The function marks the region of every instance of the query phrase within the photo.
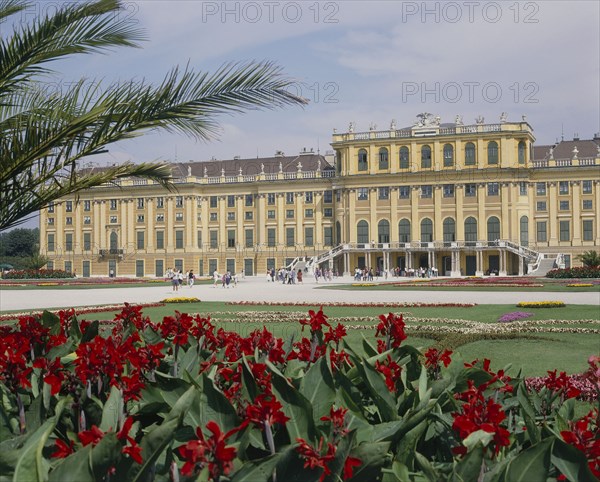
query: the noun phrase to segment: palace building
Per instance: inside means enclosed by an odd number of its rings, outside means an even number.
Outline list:
[[[214,271],[263,275],[270,267],[293,266],[296,270],[327,264],[341,274],[352,272],[355,267],[372,267],[377,270],[435,268],[440,275],[463,275],[544,273],[553,266],[576,265],[575,255],[600,246],[600,134],[589,140],[577,139],[537,147],[532,128],[525,119],[511,123],[503,113],[498,123],[486,124],[483,117],[466,126],[459,115],[453,123],[442,123],[439,117],[424,113],[411,127],[397,128],[393,120],[388,129],[356,132],[353,122],[345,133],[333,132],[332,155],[323,156],[307,150],[290,157],[278,151],[274,157],[173,163],[174,191],[169,191],[149,180],[132,178],[89,190],[46,206],[40,217],[41,252],[49,258],[48,268],[71,270],[82,276],[114,276],[162,277],[168,268],[191,270],[200,275],[211,275]]]

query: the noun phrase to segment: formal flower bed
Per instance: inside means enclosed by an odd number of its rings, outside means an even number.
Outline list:
[[[216,328],[211,318],[178,313],[153,324],[139,308],[127,305],[107,327],[77,319],[71,312],[22,317],[17,325],[0,327],[0,389],[4,401],[0,421],[3,448],[0,476],[11,480],[86,481],[163,481],[262,482],[287,481],[318,482],[394,480],[548,480],[591,481],[600,474],[596,411],[574,420],[574,392],[562,386],[539,392],[529,391],[524,380],[513,379],[502,370],[494,370],[490,361],[452,362],[452,352],[430,349],[423,353],[408,344],[403,317],[391,313],[378,318],[374,335],[363,342],[364,354],[355,352],[345,343],[346,327],[332,324],[322,310],[310,312],[298,322],[307,335],[295,342],[275,337],[264,327],[244,336]],[[600,370],[598,357],[591,357],[586,378],[598,387]]]
[[[595,285],[591,283],[572,283],[565,286],[570,287],[592,287]]]
[[[526,378],[525,382],[527,389],[531,392],[541,393],[544,390],[562,397],[563,401],[567,398],[575,398],[593,403],[596,399],[600,388],[587,373],[580,374],[568,375],[564,372],[560,372],[557,376],[557,370],[548,371],[548,375],[544,377],[536,377]],[[597,366],[597,357],[590,357],[590,366]]]
[[[386,308],[405,307],[461,307],[465,308],[477,306],[477,303],[434,303],[412,302],[371,302],[363,303],[341,302],[330,302],[321,305],[325,307],[382,307]],[[237,301],[226,303],[229,305],[252,306],[299,306],[312,307],[320,303],[298,302],[277,302],[255,301]]]
[[[516,307],[525,308],[555,308],[564,307],[567,305],[561,301],[538,301],[534,302],[519,302]]]
[[[533,313],[531,313],[518,311],[516,312],[512,312],[501,315],[497,321],[503,323],[516,321],[518,320],[527,318],[533,316]]]
[[[0,281],[0,287],[5,286],[48,286],[50,283],[63,286],[96,285],[130,284],[144,284],[148,283],[152,284],[161,283],[165,283],[164,279],[127,278],[123,277],[119,278],[99,277],[79,277],[75,278],[73,277],[62,279],[55,279],[51,276],[43,279],[52,279],[52,282],[38,282],[37,279],[20,279],[21,283],[12,283],[4,279]]]
[[[546,275],[546,277],[551,278],[600,278],[600,265],[595,267],[578,267],[562,269],[554,269],[549,271]]]
[[[73,274],[62,270],[55,270],[41,269],[37,270],[29,269],[24,270],[15,270],[7,271],[2,274],[2,279],[44,279],[73,278]]]
[[[72,314],[77,315],[105,312],[109,312],[121,310],[128,304],[110,304],[112,305],[107,305],[88,307],[71,308]],[[0,316],[0,321],[15,320],[27,316],[41,316],[45,311],[57,315],[66,310],[45,310],[43,311],[35,311],[5,314]],[[140,308],[165,306],[163,302],[155,303],[138,303],[131,306],[141,307]]]
[[[201,301],[198,298],[194,297],[170,297],[172,298],[168,298],[161,300],[161,303],[197,303]]]

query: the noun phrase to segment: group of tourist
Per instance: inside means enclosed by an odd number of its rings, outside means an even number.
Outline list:
[[[266,278],[267,282],[275,282],[277,277],[277,280],[283,284],[303,284],[303,272],[300,268],[296,271],[291,268],[285,268],[281,267],[277,272],[274,268],[267,269],[266,274]]]
[[[219,274],[217,270],[214,270],[213,275],[213,288],[215,288],[220,284],[223,288],[236,287],[238,283],[238,274],[233,274],[229,271],[222,274],[223,275]]]
[[[190,289],[193,287],[195,280],[195,275],[192,270],[187,271],[184,276],[182,270],[168,268],[165,274],[165,279],[171,280],[172,287],[172,291],[178,291],[180,286],[186,281]]]

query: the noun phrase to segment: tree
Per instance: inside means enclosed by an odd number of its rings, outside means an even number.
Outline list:
[[[600,256],[598,252],[591,250],[589,250],[575,257],[582,262],[584,266],[589,267],[593,267],[600,266]]]
[[[31,229],[21,228],[19,229],[15,229],[4,233],[0,233],[0,257],[30,257],[39,252],[39,229],[37,228]]]
[[[117,13],[124,8],[119,0],[98,0],[85,3],[67,3],[53,14],[13,28],[11,35],[0,40],[0,230],[15,226],[55,199],[123,177],[140,176],[153,179],[172,189],[170,167],[165,164],[126,164],[92,172],[78,169],[78,162],[83,158],[103,151],[109,144],[156,129],[185,134],[199,140],[209,140],[219,132],[216,115],[238,113],[251,109],[305,104],[306,100],[287,91],[293,80],[283,75],[281,68],[270,62],[252,62],[244,64],[227,64],[211,74],[174,67],[159,85],[150,85],[145,80],[115,83],[105,87],[99,82],[81,79],[64,92],[52,92],[39,78],[51,72],[48,63],[70,55],[104,52],[114,47],[135,47],[144,37],[132,19]],[[0,22],[26,8],[23,0],[0,0]]]

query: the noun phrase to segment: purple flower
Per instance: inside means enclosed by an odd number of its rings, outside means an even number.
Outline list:
[[[503,315],[498,319],[498,322],[504,323],[511,322],[530,317],[534,314],[531,313],[518,311],[514,312],[510,312]]]

